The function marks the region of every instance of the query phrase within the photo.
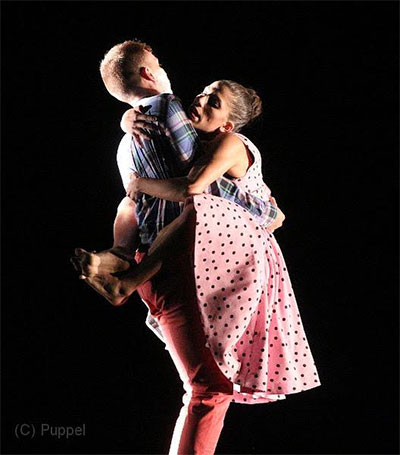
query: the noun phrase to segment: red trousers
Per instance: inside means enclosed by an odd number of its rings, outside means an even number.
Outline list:
[[[214,454],[223,425],[224,418],[233,396],[233,385],[220,371],[210,351],[206,346],[206,341],[197,307],[192,263],[190,255],[185,249],[179,254],[174,251],[170,261],[164,265],[159,273],[151,280],[142,285],[138,290],[139,294],[149,307],[151,313],[158,321],[168,350],[181,378],[185,392],[183,399],[183,405],[176,423],[170,448],[169,454],[186,454],[209,455]],[[146,254],[136,253],[136,260],[141,261]]]

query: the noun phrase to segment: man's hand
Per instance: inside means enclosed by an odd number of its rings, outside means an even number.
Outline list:
[[[285,219],[285,215],[283,213],[279,208],[277,205],[275,198],[274,199],[271,195],[270,200],[275,206],[276,204],[277,212],[278,212],[277,216],[273,222],[267,228],[272,234],[276,228],[277,229],[281,227]]]
[[[143,140],[147,140],[150,139],[150,134],[146,130],[154,131],[158,128],[156,124],[153,123],[158,121],[156,116],[147,115],[141,112],[142,106],[137,107],[139,108],[132,108],[128,110],[123,114],[120,125],[122,130],[126,133],[132,135],[135,141],[142,147],[144,146]]]
[[[139,183],[140,178],[138,174],[134,173],[130,173],[130,180],[127,188],[126,195],[127,196],[131,199],[136,202],[140,196]]]

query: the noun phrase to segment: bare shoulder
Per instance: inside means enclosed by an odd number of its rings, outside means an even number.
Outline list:
[[[240,138],[238,138],[235,134],[229,133],[221,133],[215,140],[215,150],[223,152],[225,154],[231,154],[246,153],[245,146]]]
[[[236,134],[230,133],[220,133],[217,138],[220,142],[222,144],[227,144],[233,146],[243,146],[243,142],[242,141]]]

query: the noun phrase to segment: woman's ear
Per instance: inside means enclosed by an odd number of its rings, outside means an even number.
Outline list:
[[[234,128],[234,124],[230,121],[226,121],[225,124],[220,127],[220,131],[223,132],[232,132]]]
[[[141,77],[147,80],[154,82],[155,80],[154,76],[149,67],[145,66],[141,67],[140,66],[139,72]]]

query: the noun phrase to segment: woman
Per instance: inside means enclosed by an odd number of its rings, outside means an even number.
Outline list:
[[[170,453],[213,453],[222,427],[224,415],[231,401],[250,404],[274,401],[285,398],[286,394],[297,393],[320,385],[319,379],[303,328],[283,256],[272,232],[258,223],[250,213],[228,200],[203,192],[217,179],[225,174],[241,189],[268,201],[271,192],[262,179],[261,154],[253,144],[237,131],[261,112],[261,102],[255,93],[233,82],[223,80],[211,84],[196,98],[188,113],[194,126],[208,146],[209,155],[193,168],[187,179],[156,180],[133,178],[128,189],[129,195],[133,197],[139,192],[178,201],[187,200],[183,214],[161,232],[152,246],[146,259],[135,269],[121,277],[98,275],[89,277],[93,286],[115,304],[121,304],[142,282],[173,263],[180,270],[194,269],[194,285],[195,305],[188,305],[181,319],[183,327],[197,318],[197,325],[177,341],[178,336],[163,319],[164,313],[158,315],[163,334],[189,396],[194,392],[186,363],[190,363],[190,355],[201,357],[202,373],[197,385],[214,381],[210,396],[206,394],[207,390],[197,391],[199,398],[197,413],[201,406],[215,419],[188,424],[196,412],[190,413],[188,400],[182,410],[176,426]],[[194,450],[193,429],[196,424],[204,436]],[[89,261],[100,259],[97,265],[101,267],[101,258],[89,255]],[[187,286],[186,279],[173,284]],[[126,267],[121,259],[120,269]],[[188,244],[192,246],[189,256]],[[145,256],[137,255],[139,261]]]
[[[160,180],[132,177],[126,193],[134,200],[140,192],[166,200],[188,203],[188,196],[200,194],[206,191],[234,200],[223,188],[221,181],[226,174],[237,187],[242,187],[243,194],[251,195],[246,186],[237,184],[237,179],[245,174],[253,159],[252,155],[242,140],[229,132],[238,131],[250,121],[261,113],[261,101],[255,92],[231,81],[217,81],[206,88],[204,92],[196,97],[189,110],[189,115],[202,141],[203,155],[195,164],[186,178],[176,178],[168,180]],[[128,257],[123,261],[124,251],[112,249],[105,252],[92,254],[81,250],[88,284],[92,286],[115,306],[123,304],[138,285],[150,278],[158,271],[161,264],[162,250],[167,254],[173,240],[171,235],[182,222],[183,216],[159,233],[158,239],[153,244],[150,250],[152,254],[135,269],[121,280],[109,275],[105,280],[104,273],[123,271],[129,267]],[[137,135],[137,125],[143,125],[143,122],[132,120],[137,118],[134,109],[130,109],[124,115],[121,124],[123,130],[135,136],[136,140],[142,140]],[[271,232],[282,224],[284,216],[279,209],[276,221],[268,227]],[[261,188],[250,193],[262,200]],[[257,216],[257,221],[264,223],[266,216]],[[145,123],[146,128],[153,128],[152,123]],[[216,180],[219,185],[210,187]],[[243,206],[248,206],[250,202],[246,201]],[[261,178],[259,185],[265,185]],[[201,118],[199,114],[200,108],[202,112]],[[119,258],[112,254],[118,253]],[[207,102],[202,102],[207,96]],[[166,249],[160,249],[163,244]],[[234,94],[234,100],[230,100]],[[275,202],[274,198],[269,199]]]

